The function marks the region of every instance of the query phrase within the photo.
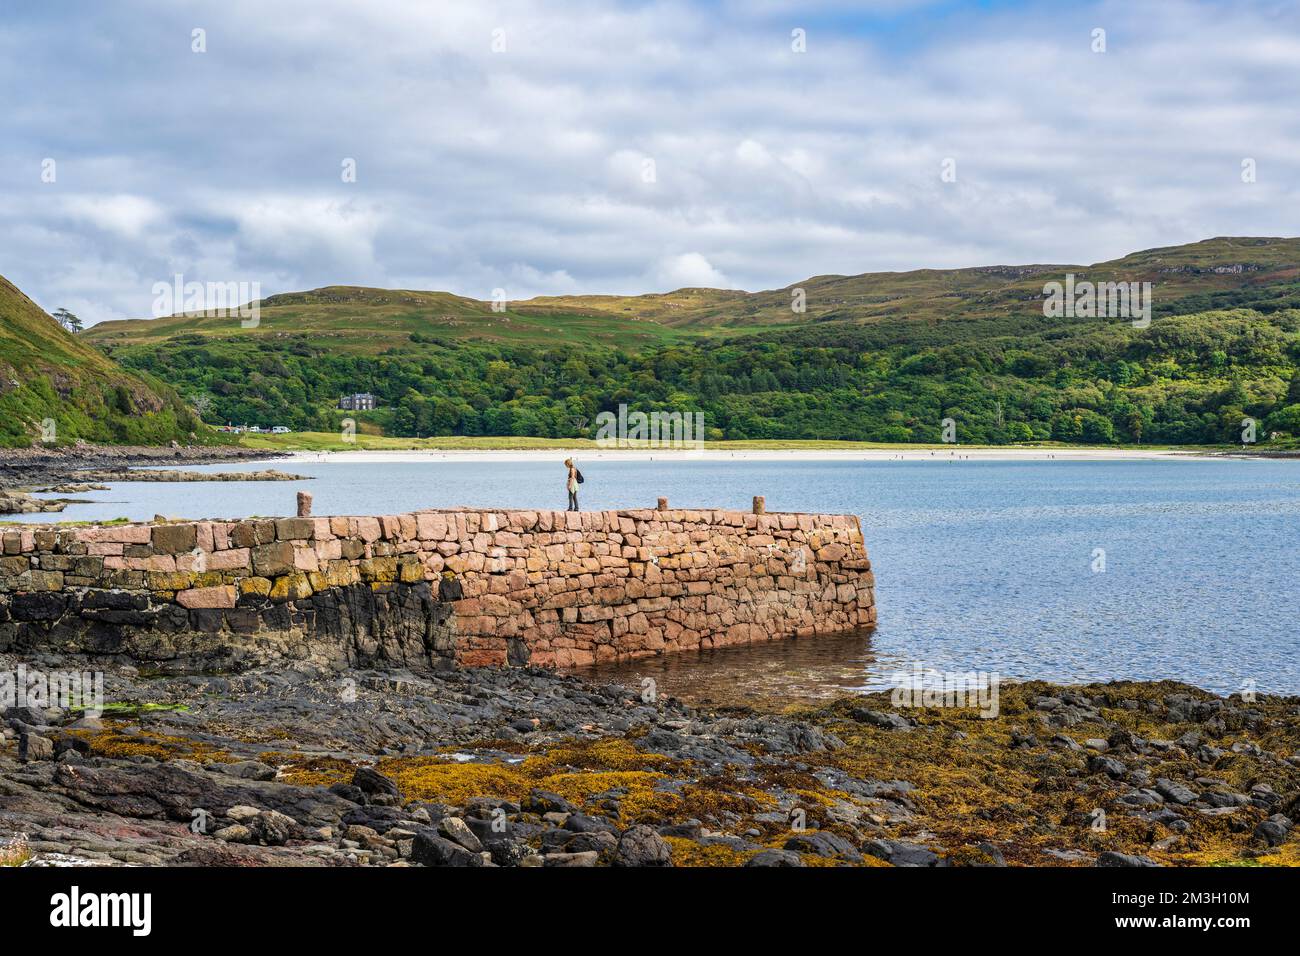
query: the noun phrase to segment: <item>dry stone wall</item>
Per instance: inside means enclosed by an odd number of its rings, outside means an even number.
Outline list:
[[[318,517],[19,529],[0,534],[0,650],[118,655],[163,668],[230,668],[282,659],[304,659],[339,667],[397,664],[419,669],[490,664],[576,665],[786,637],[840,632],[874,625],[873,579],[858,520],[854,516],[699,510],[642,510],[591,512],[453,510],[370,517]]]

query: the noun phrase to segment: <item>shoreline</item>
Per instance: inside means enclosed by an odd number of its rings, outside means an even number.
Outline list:
[[[523,867],[658,866],[1111,866],[1296,865],[1300,860],[1292,830],[1300,800],[1300,739],[1290,717],[1300,699],[1264,695],[1250,703],[1172,681],[1058,685],[1034,681],[1003,686],[999,711],[986,720],[971,706],[898,706],[887,693],[846,697],[783,713],[761,708],[695,706],[633,687],[534,668],[472,668],[436,674],[401,670],[329,671],[306,664],[202,675],[146,676],[125,660],[100,663],[109,710],[97,718],[70,709],[14,707],[0,742],[0,771],[11,787],[0,803],[0,842],[18,832],[35,861],[80,860],[105,865],[258,865]],[[46,655],[40,667],[84,669],[89,659]],[[0,672],[35,662],[0,654]],[[205,808],[204,829],[191,828],[193,806]],[[1064,785],[1042,789],[1047,775]]]
[[[739,462],[782,461],[810,462],[817,461],[1133,461],[1168,460],[1202,461],[1240,459],[1264,459],[1264,455],[1219,453],[1185,450],[1084,448],[1072,449],[1030,449],[975,447],[963,449],[959,446],[942,450],[925,447],[912,451],[901,449],[873,449],[851,450],[825,449],[664,450],[567,448],[543,449],[453,449],[284,451],[275,456],[282,460],[305,462],[381,463],[454,461],[467,462],[522,462],[562,460],[568,456],[580,461],[735,461]]]
[[[122,446],[88,444],[47,448],[38,446],[4,449],[0,454],[0,490],[18,491],[81,480],[77,478],[79,472],[101,471],[108,472],[151,467],[279,460],[285,457],[282,452],[231,446]]]

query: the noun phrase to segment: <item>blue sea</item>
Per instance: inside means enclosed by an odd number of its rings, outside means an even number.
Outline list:
[[[635,674],[656,673],[669,686],[728,684],[742,694],[798,690],[796,696],[889,686],[895,673],[913,667],[1065,682],[1174,678],[1224,693],[1245,690],[1300,694],[1300,630],[1295,599],[1300,570],[1300,461],[1224,460],[986,461],[937,459],[905,461],[583,461],[582,506],[594,509],[649,507],[662,495],[676,507],[749,508],[753,495],[765,495],[769,511],[846,512],[859,515],[876,575],[879,624],[873,633],[716,651],[635,665]],[[28,516],[27,520],[146,519],[157,513],[194,518],[292,514],[296,490],[312,491],[316,514],[386,513],[439,506],[565,507],[564,468],[557,462],[433,460],[388,462],[334,460],[275,462],[272,466],[314,478],[303,483],[120,484],[56,515]],[[208,471],[267,466],[220,465]]]

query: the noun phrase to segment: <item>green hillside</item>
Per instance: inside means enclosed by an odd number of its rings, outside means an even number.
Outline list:
[[[1187,245],[1149,250],[1094,265],[1021,265],[812,277],[777,290],[752,293],[690,288],[663,295],[552,297],[529,300],[515,306],[521,313],[544,309],[631,316],[684,328],[769,326],[834,321],[866,323],[896,319],[935,321],[1001,319],[1013,314],[1040,321],[1043,283],[1069,273],[1093,281],[1150,281],[1154,284],[1157,304],[1169,314],[1191,312],[1187,297],[1237,294],[1300,282],[1300,238],[1217,238]],[[807,312],[796,316],[791,309],[792,289],[804,289]]]
[[[7,280],[0,276],[0,447],[18,447],[49,438],[59,445],[81,440],[110,443],[159,444],[175,439],[187,440],[193,430],[207,431],[168,387],[125,371],[97,349],[69,333]]]
[[[703,411],[711,439],[939,442],[945,417],[955,420],[960,441],[996,443],[1037,440],[1097,443],[1228,443],[1240,440],[1243,418],[1256,420],[1258,436],[1300,434],[1300,239],[1219,238],[1184,246],[1150,250],[1091,266],[1031,265],[817,277],[764,293],[689,288],[663,295],[550,297],[515,303],[499,314],[486,303],[441,293],[335,287],[265,299],[258,329],[243,330],[236,319],[185,317],[102,324],[83,334],[123,364],[211,400],[210,420],[331,431],[342,415],[332,408],[339,394],[362,390],[377,393],[383,408],[358,416],[363,426],[395,435],[510,435],[556,438],[591,437],[597,413],[625,404],[636,410]],[[1152,282],[1153,322],[1142,329],[1123,319],[1043,317],[1043,285],[1068,273],[1080,280]],[[806,313],[791,312],[791,288],[806,291]]]
[[[104,322],[83,333],[89,342],[108,347],[156,342],[181,334],[223,339],[234,335],[277,340],[287,335],[303,335],[339,350],[361,353],[376,353],[406,342],[413,333],[448,339],[471,339],[537,345],[557,340],[590,341],[612,346],[638,348],[687,337],[653,321],[611,315],[593,310],[565,310],[511,303],[504,312],[493,311],[490,302],[480,302],[443,292],[388,290],[354,287],[328,287],[307,292],[276,295],[261,301],[257,327],[243,328],[239,317],[206,317],[179,315],[150,320]]]

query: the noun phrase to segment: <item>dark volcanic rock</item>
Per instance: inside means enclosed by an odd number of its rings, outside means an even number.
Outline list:
[[[364,804],[368,802],[366,795],[360,788],[351,784],[337,783],[329,787],[329,791],[350,802],[360,804]]]
[[[341,824],[346,825],[357,825],[369,827],[379,833],[383,833],[395,826],[405,822],[409,817],[398,808],[387,806],[365,806],[349,808],[341,817]]]
[[[613,864],[619,866],[671,866],[671,847],[653,828],[643,825],[634,825],[624,832],[618,841]]]
[[[304,792],[299,788],[273,783],[227,784],[223,779],[179,767],[174,762],[113,767],[84,764],[57,764],[54,781],[70,797],[82,805],[127,817],[156,818],[191,821],[196,809],[221,815],[234,806],[255,806],[277,811],[300,822],[315,826],[335,824],[350,805],[324,790]]]
[[[595,817],[580,813],[572,813],[565,822],[563,828],[570,831],[579,833],[590,832],[606,832],[617,833],[617,827],[610,821],[602,817]]]
[[[533,789],[521,804],[524,811],[540,814],[551,812],[571,813],[576,809],[569,801],[557,794],[538,789]]]
[[[881,711],[862,708],[855,708],[849,714],[855,720],[885,729],[894,730],[906,730],[915,727],[916,722],[893,711]]]
[[[55,749],[53,741],[46,737],[33,733],[25,732],[19,735],[19,749],[18,754],[20,761],[47,760],[52,759],[55,755]]]
[[[1155,790],[1169,801],[1180,804],[1188,804],[1194,802],[1198,797],[1197,792],[1183,784],[1166,778],[1157,778]]]
[[[372,768],[366,767],[360,767],[355,771],[352,781],[352,785],[368,795],[379,795],[383,794],[400,797],[400,790],[395,782]]]
[[[744,865],[748,867],[805,867],[804,863],[798,854],[789,850],[777,849],[767,849],[750,858]]]
[[[5,709],[4,714],[5,721],[11,724],[15,721],[32,726],[44,726],[48,723],[43,712],[31,706],[10,706]]]
[[[1098,857],[1096,863],[1097,867],[1157,867],[1161,865],[1145,856],[1125,854],[1113,851],[1104,851]]]
[[[930,867],[942,865],[941,858],[933,851],[921,845],[904,841],[877,839],[868,842],[864,847],[865,852],[885,860],[893,865],[901,867]]]
[[[1286,841],[1292,828],[1292,822],[1285,816],[1278,814],[1259,823],[1255,828],[1252,835],[1256,838],[1263,840],[1270,846],[1278,846]]]
[[[1090,757],[1088,761],[1088,768],[1090,773],[1103,773],[1114,778],[1120,778],[1124,776],[1127,770],[1125,764],[1113,757],[1097,754]]]
[[[784,848],[796,852],[813,854],[822,857],[842,859],[858,863],[862,858],[861,853],[845,839],[833,833],[822,831],[809,831],[792,837],[787,840]]]
[[[416,833],[411,850],[411,858],[413,862],[434,867],[480,867],[484,865],[482,857],[439,835],[431,828],[423,828]]]
[[[439,835],[461,846],[472,853],[480,853],[483,849],[482,843],[465,821],[458,817],[448,816],[439,821],[436,828]]]
[[[265,781],[274,779],[276,775],[276,769],[258,761],[249,760],[217,765],[217,769],[223,773],[245,779]]]
[[[613,833],[605,831],[577,833],[561,845],[563,850],[569,853],[594,851],[606,856],[616,851],[618,840]]]

